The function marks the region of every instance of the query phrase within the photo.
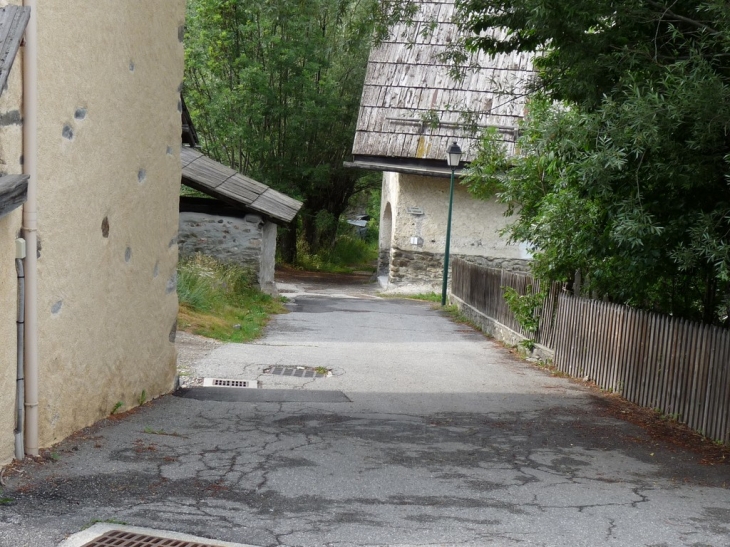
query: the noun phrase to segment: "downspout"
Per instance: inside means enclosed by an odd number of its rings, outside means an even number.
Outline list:
[[[27,198],[23,208],[23,231],[27,249],[25,261],[25,434],[26,455],[38,456],[39,451],[38,428],[38,336],[37,309],[38,277],[37,260],[38,256],[37,233],[37,192],[38,188],[37,169],[37,73],[37,0],[24,0],[23,4],[31,9],[30,19],[25,34],[25,46],[23,58],[23,157],[23,172],[30,176],[28,183]]]
[[[22,461],[25,456],[24,439],[24,364],[25,292],[25,278],[22,257],[15,260],[17,275],[17,288],[18,292],[17,313],[17,376],[16,399],[16,418],[15,439],[15,458]]]

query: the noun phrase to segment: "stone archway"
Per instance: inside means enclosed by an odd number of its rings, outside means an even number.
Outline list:
[[[380,223],[379,244],[378,277],[389,276],[390,256],[392,243],[393,229],[393,221],[391,204],[387,202],[382,214]]]

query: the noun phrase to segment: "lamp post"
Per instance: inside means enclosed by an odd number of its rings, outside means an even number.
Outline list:
[[[452,214],[454,186],[455,170],[459,165],[462,153],[462,151],[455,141],[447,151],[447,164],[451,169],[451,174],[449,202],[446,239],[445,250],[443,279],[442,288],[441,305],[444,306],[446,302],[446,297],[448,278],[449,257]]]

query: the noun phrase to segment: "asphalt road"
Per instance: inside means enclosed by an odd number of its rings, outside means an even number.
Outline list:
[[[592,546],[730,546],[730,465],[701,466],[696,455],[651,442],[640,428],[607,415],[604,401],[583,386],[549,374],[515,358],[503,348],[421,302],[378,298],[366,287],[294,281],[279,287],[291,298],[291,313],[276,317],[262,340],[248,345],[210,345],[185,362],[186,382],[193,386],[201,376],[247,380],[261,387],[222,397],[219,390],[193,390],[158,399],[122,419],[103,422],[53,449],[54,458],[6,473],[8,505],[0,506],[0,546],[50,547],[95,521],[114,521],[258,546],[489,545]],[[318,370],[332,374],[310,378]]]

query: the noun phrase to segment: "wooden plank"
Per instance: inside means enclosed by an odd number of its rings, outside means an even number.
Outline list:
[[[31,8],[12,5],[8,5],[0,11],[0,95],[5,88],[13,63],[15,59],[26,28],[30,18]]]
[[[695,350],[691,356],[692,366],[692,381],[689,394],[688,423],[694,429],[700,431],[702,423],[702,413],[704,402],[704,392],[706,385],[706,344],[708,325],[695,325],[695,329],[697,340]]]
[[[720,360],[722,364],[722,374],[720,378],[720,395],[717,406],[718,412],[720,416],[717,439],[724,441],[726,444],[730,444],[730,427],[727,426],[730,421],[730,336],[726,335],[723,341]]]
[[[719,328],[713,327],[710,330],[710,336],[708,342],[707,358],[708,366],[708,374],[707,383],[705,387],[705,400],[703,412],[702,428],[708,437],[715,439],[715,427],[714,412],[713,414],[715,400],[713,396],[718,380],[718,364],[716,360],[718,339],[719,335]]]
[[[650,332],[651,314],[643,310],[640,315],[640,339],[639,362],[641,380],[637,397],[638,404],[643,406],[645,402],[647,389],[650,382],[649,369],[649,360],[648,356],[650,349]]]
[[[607,356],[607,365],[612,369],[611,385],[614,392],[620,393],[623,387],[621,369],[617,356],[619,347],[617,341],[622,325],[622,307],[614,304],[611,305],[612,313],[612,318],[610,326],[610,330],[607,335],[607,343],[609,344],[610,350]]]
[[[204,156],[203,156],[183,167],[182,172],[183,181],[191,181],[199,186],[213,190],[222,184],[227,180],[238,174],[238,172]]]
[[[670,394],[672,402],[671,407],[671,413],[679,421],[683,421],[681,402],[682,392],[682,379],[685,371],[684,364],[687,342],[688,321],[683,319],[680,322],[674,357],[673,385]]]
[[[658,316],[657,321],[657,341],[655,353],[656,369],[656,375],[650,408],[658,408],[661,397],[661,392],[665,373],[664,360],[665,356],[668,330],[667,325],[667,316]]]
[[[291,221],[297,213],[302,204],[298,201],[272,189],[268,189],[255,200],[250,206],[255,209],[287,222]]]
[[[607,337],[611,350],[609,354],[607,363],[611,368],[613,372],[611,382],[614,392],[618,393],[622,393],[624,385],[623,380],[622,367],[619,358],[619,352],[620,346],[619,341],[621,329],[623,328],[623,307],[613,304],[612,307],[612,318],[611,329]]]
[[[240,175],[236,174],[225,181],[216,188],[217,192],[242,202],[253,208],[255,202],[262,192],[248,184],[249,180]],[[271,215],[271,212],[266,213]]]

